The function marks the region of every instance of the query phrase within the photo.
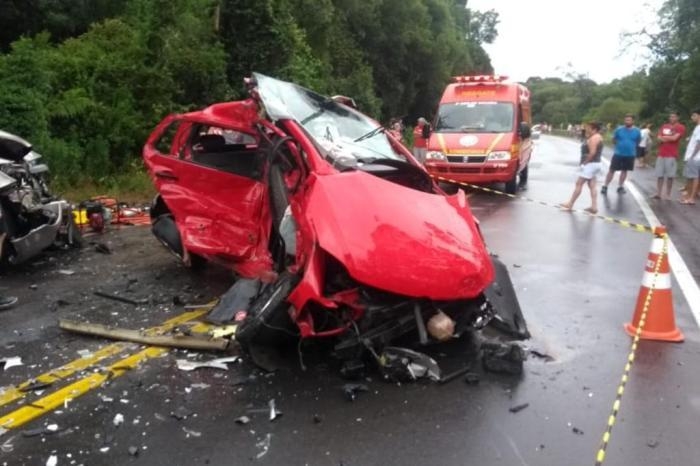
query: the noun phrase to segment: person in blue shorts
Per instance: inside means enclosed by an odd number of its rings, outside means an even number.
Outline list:
[[[608,186],[612,180],[616,171],[620,171],[619,182],[617,191],[620,195],[625,193],[624,183],[627,177],[627,172],[634,170],[637,147],[641,139],[641,132],[639,128],[634,125],[634,118],[632,114],[627,114],[624,119],[624,125],[617,127],[613,135],[613,140],[615,147],[609,170],[606,176],[605,182],[601,190],[602,194],[606,195]]]

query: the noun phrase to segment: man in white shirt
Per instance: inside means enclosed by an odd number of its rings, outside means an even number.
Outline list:
[[[687,181],[685,193],[685,197],[680,200],[681,204],[690,205],[694,205],[696,196],[697,196],[700,183],[700,109],[693,111],[691,117],[692,121],[696,124],[687,146],[684,159],[684,169],[683,174]]]
[[[641,130],[641,139],[638,145],[637,150],[637,168],[644,168],[648,167],[647,158],[648,152],[651,145],[651,124],[647,123]]]

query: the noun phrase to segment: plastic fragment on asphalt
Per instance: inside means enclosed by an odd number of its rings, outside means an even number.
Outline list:
[[[271,399],[268,403],[270,408],[269,419],[271,421],[273,421],[282,415],[282,412],[278,411],[276,408],[275,403],[275,399]]]
[[[57,424],[50,424],[46,426],[46,430],[47,432],[52,433],[57,432],[59,428]]]
[[[183,426],[182,429],[186,434],[186,437],[189,438],[190,436],[195,437],[201,437],[201,432],[198,432],[187,428]]]
[[[75,274],[75,271],[70,269],[62,269],[58,270],[59,275],[60,274],[70,276]]]
[[[178,369],[186,371],[192,371],[201,368],[210,368],[224,370],[228,370],[227,364],[239,361],[239,356],[231,356],[233,357],[228,357],[199,362],[182,359],[176,360]]]
[[[0,446],[0,450],[4,453],[9,453],[13,451],[14,449],[14,443],[13,445],[14,436],[9,438],[1,445]],[[8,429],[2,428],[0,428],[0,436],[8,432]]]
[[[138,447],[132,446],[131,445],[128,449],[128,452],[130,456],[134,456],[134,457],[138,456],[139,452]]]
[[[264,439],[256,444],[257,447],[261,449],[261,450],[256,456],[257,459],[259,459],[266,455],[268,453],[271,443],[271,435],[269,432]]]
[[[58,459],[56,455],[50,455],[46,462],[46,466],[56,466],[58,463]]]
[[[22,366],[23,364],[22,360],[20,356],[16,356],[12,357],[9,357],[0,359],[0,362],[4,362],[4,369],[5,371],[11,367]]]
[[[117,413],[114,417],[113,422],[114,426],[118,426],[117,427],[124,423],[124,417],[121,413]]]
[[[249,417],[244,415],[244,416],[237,417],[234,422],[241,425],[245,425],[249,423],[250,422],[250,418]]]
[[[110,447],[108,446],[107,446],[100,448],[99,452],[105,453],[109,451],[110,449]]]
[[[346,398],[350,401],[355,401],[359,392],[369,392],[369,388],[366,384],[352,383],[348,383],[343,386],[343,391]]]

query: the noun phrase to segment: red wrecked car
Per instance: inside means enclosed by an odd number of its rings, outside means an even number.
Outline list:
[[[387,133],[378,123],[355,109],[351,99],[326,97],[291,83],[256,74],[245,80],[250,97],[240,101],[215,104],[201,111],[168,116],[151,134],[142,152],[158,193],[150,210],[154,235],[188,265],[199,266],[210,260],[231,268],[239,278],[207,317],[211,322],[238,321],[237,339],[243,343],[273,341],[291,333],[302,338],[336,337],[336,353],[353,357],[367,349],[381,348],[396,337],[416,331],[421,342],[446,339],[472,328],[492,323],[520,338],[529,336],[506,267],[488,252],[463,191],[448,197],[402,144]]]

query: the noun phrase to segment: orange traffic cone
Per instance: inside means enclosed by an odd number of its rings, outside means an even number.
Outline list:
[[[625,331],[632,336],[636,336],[639,327],[643,328],[640,334],[641,339],[675,342],[680,342],[684,340],[684,336],[676,326],[673,307],[670,270],[667,253],[662,255],[658,271],[655,277],[655,269],[659,256],[663,252],[666,232],[665,226],[655,228],[655,237],[652,242],[636,305],[633,322],[625,324]],[[645,313],[645,304],[647,308]]]

